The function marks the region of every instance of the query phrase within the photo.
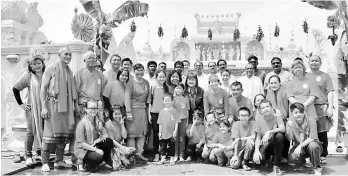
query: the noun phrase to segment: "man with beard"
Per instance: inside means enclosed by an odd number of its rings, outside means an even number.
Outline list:
[[[116,76],[119,70],[120,70],[121,64],[121,57],[117,54],[115,54],[110,57],[110,62],[111,66],[110,70],[106,71],[104,74],[105,77],[108,82],[115,81],[116,81]]]
[[[243,91],[242,95],[248,98],[252,101],[257,94],[262,94],[264,93],[262,84],[261,79],[254,74],[254,65],[250,63],[248,64],[247,64],[245,68],[246,70],[246,75],[241,77],[238,81],[242,83]]]
[[[278,57],[273,57],[271,61],[271,66],[272,64],[273,71],[269,72],[265,77],[264,82],[264,86],[266,90],[268,87],[269,78],[273,75],[278,75],[281,81],[281,85],[285,86],[286,84],[287,83],[292,80],[292,75],[291,73],[287,71],[282,69],[282,60]]]
[[[258,64],[258,57],[257,57],[253,55],[252,55],[248,57],[248,63],[252,65],[254,69],[254,76],[259,77],[261,79],[262,83],[262,85],[265,79],[266,73],[264,71],[260,70],[257,68]],[[247,74],[245,70],[242,74],[242,76],[245,76]]]
[[[56,150],[55,151],[56,157],[54,167],[57,168],[66,168],[71,166],[66,164],[63,160],[65,146],[69,141],[75,131],[74,130],[75,122],[73,110],[73,101],[77,99],[77,96],[73,74],[68,65],[71,61],[71,50],[67,47],[59,48],[59,53],[60,61],[47,68],[43,75],[40,95],[41,95],[42,110],[41,115],[44,120],[44,128],[42,146],[42,166],[41,170],[44,172],[49,172],[50,168],[48,164],[50,154],[49,149],[55,146]]]
[[[150,84],[151,87],[156,85],[157,83],[156,76],[155,78],[155,73],[157,70],[157,62],[153,61],[149,61],[147,64],[147,67],[148,73],[144,75],[144,79],[148,80]]]
[[[75,104],[75,109],[76,113],[75,124],[77,125],[81,118],[85,113],[87,102],[92,100],[98,103],[99,106],[102,105],[102,94],[106,83],[104,75],[94,67],[96,63],[96,57],[95,53],[91,51],[87,51],[84,57],[84,61],[86,65],[86,68],[83,68],[76,72],[75,77],[76,91],[78,96],[77,100]],[[70,142],[69,152],[73,152],[74,143],[74,139]],[[103,117],[99,116],[99,120],[104,121]],[[102,106],[98,108],[103,109]]]

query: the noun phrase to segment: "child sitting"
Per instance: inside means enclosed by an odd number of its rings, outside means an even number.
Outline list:
[[[238,111],[238,117],[239,121],[235,122],[232,127],[232,139],[234,140],[234,144],[233,146],[229,146],[227,150],[233,149],[234,150],[234,154],[230,162],[230,167],[231,165],[232,169],[237,169],[241,167],[246,171],[250,171],[251,169],[248,165],[249,160],[252,160],[254,147],[255,145],[255,139],[256,135],[254,131],[253,132],[255,121],[250,121],[251,115],[251,110],[246,107],[241,107]]]
[[[212,150],[209,157],[210,161],[214,163],[217,161],[219,166],[223,166],[226,162],[228,166],[233,153],[231,152],[225,152],[226,146],[228,146],[232,144],[232,138],[230,130],[230,125],[227,120],[223,120],[219,123],[220,125],[220,132],[216,133],[214,136],[213,140],[207,146],[212,149]]]
[[[192,157],[196,156],[198,162],[201,162],[201,157],[203,149],[202,146],[205,143],[204,136],[205,125],[204,127],[203,113],[201,111],[197,110],[196,110],[193,115],[193,124],[190,124],[186,131],[188,138],[188,145],[186,149],[186,153],[187,159],[186,161],[191,161]]]
[[[170,156],[170,165],[174,165],[175,163],[174,154],[175,156],[175,140],[177,133],[178,127],[178,123],[181,122],[179,114],[176,109],[173,108],[173,95],[171,94],[165,94],[164,97],[164,104],[165,108],[160,111],[158,120],[159,128],[160,150],[161,157],[161,161],[159,161],[159,164],[163,164],[166,160],[166,156]]]
[[[221,130],[219,130],[219,126],[216,122],[216,118],[214,114],[214,113],[209,112],[206,116],[206,124],[204,134],[205,141],[204,142],[205,145],[204,146],[202,154],[202,158],[206,160],[207,161],[209,161],[209,157],[212,149],[208,147],[208,146],[211,142],[215,134]]]

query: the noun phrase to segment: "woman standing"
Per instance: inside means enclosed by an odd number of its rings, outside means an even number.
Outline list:
[[[313,103],[316,97],[319,97],[319,92],[318,87],[314,84],[306,77],[305,76],[305,66],[303,62],[299,60],[297,60],[292,63],[291,69],[293,76],[294,74],[293,80],[291,80],[287,86],[286,91],[287,89],[287,96],[290,104],[297,103],[295,102],[301,103],[305,106],[306,112],[308,116],[308,120],[312,120],[316,121],[319,119],[314,106]],[[291,115],[290,118],[292,118]]]
[[[204,94],[203,103],[204,101],[204,110],[206,115],[209,112],[214,112],[217,119],[217,120],[221,120],[229,118],[228,117],[228,111],[229,105],[228,98],[227,94],[225,90],[219,87],[219,78],[215,75],[213,74],[209,76],[209,88]]]
[[[231,85],[235,80],[233,75],[231,75],[231,72],[229,70],[225,69],[221,72],[221,78],[222,82],[220,87],[226,91],[228,96],[228,98],[232,96]]]
[[[198,110],[204,114],[204,107],[203,102],[204,90],[200,87],[198,85],[198,78],[196,74],[192,71],[188,73],[185,85],[184,95],[189,98],[190,106],[189,113],[188,124],[192,124],[193,122],[193,112],[197,110]]]
[[[141,160],[145,161],[149,160],[142,155],[145,141],[145,136],[147,132],[148,114],[148,106],[151,102],[150,89],[149,82],[143,78],[144,74],[144,66],[139,63],[134,65],[134,74],[135,74],[134,78],[130,80],[129,86],[126,90],[125,98],[127,114],[126,127],[128,133],[127,146],[136,148],[136,157]]]
[[[113,116],[113,110],[116,109],[121,109],[121,112],[123,117],[126,115],[125,110],[125,94],[126,86],[129,80],[129,72],[126,70],[120,69],[117,73],[116,77],[116,81],[109,81],[105,87],[104,91],[103,92],[103,96],[105,107],[106,112],[108,112],[108,118],[113,119],[112,114]]]
[[[314,104],[318,118],[317,124],[318,136],[319,140],[323,143],[322,148],[323,146],[323,151],[320,158],[321,164],[326,164],[326,157],[328,154],[328,138],[327,133],[333,125],[332,115],[333,117],[333,104],[334,98],[333,100],[334,95],[333,94],[334,90],[332,80],[330,76],[326,73],[320,71],[321,63],[322,65],[321,58],[318,56],[314,55],[309,58],[309,64],[311,72],[306,75],[308,79],[313,81],[319,88],[318,97],[314,100]]]
[[[32,153],[32,147],[34,143],[38,157],[41,155],[41,145],[43,130],[43,121],[41,117],[41,110],[40,91],[43,73],[45,69],[44,58],[41,56],[34,56],[29,59],[28,64],[28,72],[16,83],[12,89],[16,100],[18,104],[21,108],[25,110],[25,113],[27,125],[27,132],[25,141],[25,145],[26,165],[30,165],[33,164]],[[19,92],[28,87],[28,92],[27,96],[28,98],[26,103],[23,103]]]
[[[174,94],[174,90],[177,85],[182,82],[182,76],[180,72],[176,70],[172,70],[174,71],[171,71],[168,75],[166,83],[167,83],[169,89],[169,93]]]
[[[273,75],[267,80],[269,85],[267,90],[266,99],[271,102],[274,109],[278,109],[282,113],[284,124],[286,124],[288,120],[289,116],[289,103],[288,101],[285,86],[281,85],[281,81],[279,76],[277,75]],[[287,163],[288,153],[290,146],[290,142],[289,140],[285,138],[284,140],[284,144],[283,157],[281,161],[283,163]]]

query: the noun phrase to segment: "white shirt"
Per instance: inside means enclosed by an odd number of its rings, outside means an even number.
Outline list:
[[[155,78],[155,74],[151,79],[150,76],[147,72],[147,74],[145,74],[143,78],[147,80],[149,83],[151,88],[152,87],[157,85],[157,79]]]
[[[278,75],[280,79],[281,81],[281,85],[285,85],[287,83],[292,80],[293,75],[289,72],[285,70],[281,70],[281,71]],[[269,78],[274,75],[277,75],[274,71],[270,72],[265,76],[264,84],[266,89],[268,86]]]
[[[209,75],[203,74],[200,76],[197,75],[198,79],[198,86],[202,88],[203,90],[207,90],[209,86]]]
[[[264,94],[263,89],[262,83],[260,78],[255,76],[253,76],[249,78],[246,76],[241,76],[238,81],[241,82],[243,88],[243,92],[242,95],[248,98],[253,102],[254,98],[257,94]]]

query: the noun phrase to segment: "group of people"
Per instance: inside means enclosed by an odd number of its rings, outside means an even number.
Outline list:
[[[68,65],[72,58],[70,48],[64,47],[59,50],[60,61],[46,68],[43,56],[34,56],[29,60],[28,71],[12,88],[18,104],[25,110],[27,119],[26,164],[33,164],[32,153],[33,142],[43,164],[42,172],[51,171],[48,165],[50,149],[55,149],[55,168],[72,167],[63,161],[65,144],[70,143],[69,152],[73,155],[72,159],[80,171],[87,169],[95,170],[103,161],[116,170],[129,165],[135,160],[148,161],[143,155],[144,145],[149,139],[152,131],[154,162],[165,164],[169,156],[169,164],[194,160],[208,162],[237,169],[251,170],[249,162],[268,165],[272,162],[274,174],[281,174],[280,163],[301,164],[313,168],[317,175],[321,175],[321,165],[326,163],[328,139],[327,134],[332,125],[334,86],[329,75],[319,70],[322,64],[320,56],[311,56],[309,60],[310,73],[306,71],[302,58],[296,58],[291,66],[291,72],[282,69],[282,60],[275,56],[271,61],[273,71],[267,73],[257,68],[258,60],[257,56],[250,56],[240,79],[227,68],[227,61],[208,62],[208,74],[203,73],[203,62],[197,61],[194,65],[194,70],[190,70],[190,61],[175,61],[173,70],[168,70],[165,61],[158,64],[154,61],[149,61],[146,66],[139,63],[133,64],[131,58],[122,58],[116,54],[110,57],[111,68],[103,74],[101,66],[97,64],[96,55],[91,51],[86,52],[84,56],[85,67],[73,74]],[[19,92],[28,87],[28,99],[24,104]]]

